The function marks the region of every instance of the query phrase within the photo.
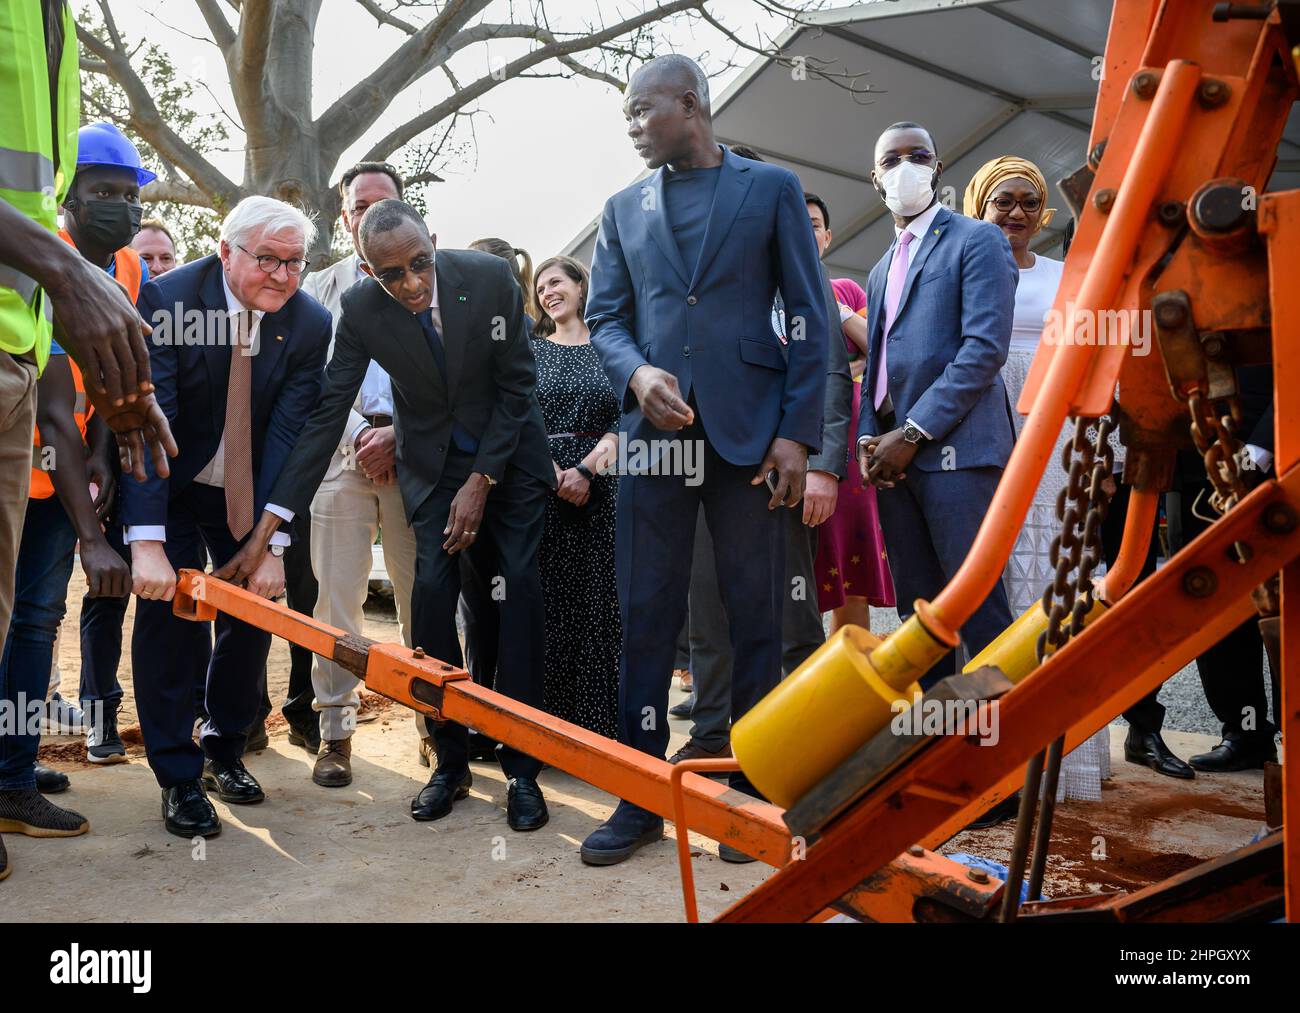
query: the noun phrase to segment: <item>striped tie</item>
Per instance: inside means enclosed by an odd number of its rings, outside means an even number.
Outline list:
[[[231,357],[227,402],[223,432],[224,450],[224,484],[229,530],[236,540],[242,540],[253,528],[253,484],[251,450],[251,380],[252,358],[250,353],[253,313],[245,311],[230,317],[231,337]]]

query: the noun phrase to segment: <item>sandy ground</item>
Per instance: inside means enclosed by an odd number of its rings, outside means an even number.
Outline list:
[[[225,829],[221,836],[197,846],[164,832],[159,814],[159,794],[139,744],[130,747],[130,763],[107,768],[85,765],[83,743],[71,737],[50,738],[42,748],[43,760],[70,773],[74,787],[56,800],[90,818],[92,833],[64,841],[4,835],[15,874],[0,888],[0,918],[7,920],[331,920],[444,921],[448,920],[625,921],[682,920],[682,908],[672,835],[617,868],[594,869],[581,865],[577,845],[612,809],[611,797],[557,770],[546,770],[540,780],[549,802],[552,821],[540,832],[516,835],[505,826],[505,779],[496,764],[475,763],[473,793],[447,819],[426,825],[410,821],[407,806],[429,775],[419,764],[411,715],[398,705],[370,696],[379,719],[360,725],[354,742],[354,783],[346,789],[323,789],[310,782],[311,756],[288,744],[283,720],[271,722],[271,748],[247,759],[269,796],[263,805],[235,808],[216,801]],[[1068,802],[1059,812],[1046,889],[1051,896],[1145,885],[1248,842],[1262,823],[1262,789],[1258,772],[1175,782],[1122,761],[1123,728],[1111,728],[1115,774],[1097,803]],[[691,835],[701,917],[713,917],[771,873],[765,866],[722,864],[711,841]],[[1011,842],[1011,825],[958,835],[941,851],[966,851],[1005,863]],[[75,636],[82,579],[77,573],[61,648],[62,692],[75,700],[79,654]],[[287,644],[273,643],[269,673],[273,701],[281,700],[289,671]],[[366,635],[381,640],[397,639],[394,617],[378,607],[367,614]],[[1169,733],[1168,742],[1182,757],[1210,747],[1216,739],[1191,733]],[[127,690],[122,727],[135,724],[128,653],[120,673]],[[674,721],[674,747],[686,738],[687,723]]]

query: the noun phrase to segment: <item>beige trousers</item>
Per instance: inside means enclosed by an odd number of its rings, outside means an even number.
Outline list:
[[[372,563],[372,550],[377,534],[382,533],[382,551],[388,576],[392,583],[403,644],[411,647],[410,604],[416,554],[414,534],[406,522],[399,486],[376,486],[357,468],[336,467],[338,459],[331,466],[312,503],[311,558],[319,589],[314,618],[359,636],[363,629],[363,610]],[[350,737],[355,729],[359,680],[343,667],[317,656],[314,660],[312,678],[322,740],[331,741]]]
[[[32,462],[32,444],[36,405],[36,369],[34,364],[18,360],[9,352],[0,351],[0,647],[7,638],[14,602],[16,565],[29,493]]]

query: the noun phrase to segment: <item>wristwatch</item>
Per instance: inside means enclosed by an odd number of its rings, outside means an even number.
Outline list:
[[[595,476],[591,470],[584,464],[580,462],[574,466],[574,470],[576,471],[590,482],[594,481]]]
[[[923,432],[911,420],[907,420],[904,425],[902,430],[905,441],[913,445],[919,445],[925,438]]]
[[[286,547],[284,545],[276,543],[268,546],[270,552],[272,556],[279,558],[284,556]]]
[[[486,473],[480,472],[478,474],[484,478],[488,484],[489,488],[495,487],[498,483],[498,481]]]

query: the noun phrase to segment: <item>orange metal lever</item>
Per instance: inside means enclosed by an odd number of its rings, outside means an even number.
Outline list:
[[[706,759],[684,760],[675,765],[670,776],[670,783],[677,848],[686,919],[687,923],[695,923],[699,921],[690,856],[689,834],[685,802],[682,789],[684,775],[688,772],[733,772],[741,770],[739,765],[733,758],[721,759]]]
[[[1155,490],[1142,490],[1134,488],[1131,492],[1119,554],[1114,564],[1104,576],[1102,599],[1108,604],[1113,604],[1126,594],[1136,580],[1146,560],[1152,537],[1159,500],[1159,492]]]
[[[933,601],[930,622],[940,626],[936,634],[955,636],[998,581],[1071,405],[1094,357],[1095,348],[1072,344],[1056,348],[1043,387],[1038,393],[971,550],[955,576]],[[1200,69],[1189,61],[1173,60],[1167,66],[1100,241],[1068,316],[1065,334],[1073,334],[1080,315],[1112,307],[1148,223],[1149,212],[1174,159],[1200,79]],[[1058,293],[1057,305],[1065,301],[1068,293]]]

